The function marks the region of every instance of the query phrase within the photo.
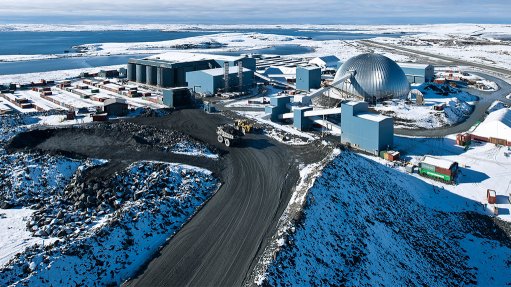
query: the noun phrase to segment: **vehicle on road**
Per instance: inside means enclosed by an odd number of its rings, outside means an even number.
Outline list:
[[[251,124],[246,120],[242,119],[237,119],[235,122],[234,127],[238,130],[242,132],[243,134],[250,133],[253,131],[253,125]]]
[[[244,133],[238,129],[235,125],[230,124],[226,124],[217,127],[217,138],[218,142],[223,143],[228,147],[239,142]]]

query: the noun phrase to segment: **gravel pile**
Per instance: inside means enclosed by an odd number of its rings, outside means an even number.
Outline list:
[[[155,162],[139,162],[132,165],[127,169],[104,181],[92,181],[85,184],[79,183],[80,172],[64,190],[60,200],[42,203],[44,206],[35,212],[31,219],[31,227],[38,226],[36,233],[44,238],[46,233],[59,239],[44,247],[36,245],[17,255],[0,271],[3,275],[0,279],[0,285],[27,285],[38,286],[43,285],[64,286],[73,285],[92,286],[117,285],[135,273],[145,261],[147,261],[170,236],[175,233],[218,188],[219,182],[207,171],[186,166]]]

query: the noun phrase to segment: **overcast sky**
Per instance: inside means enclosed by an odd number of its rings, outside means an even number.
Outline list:
[[[69,23],[74,24],[103,23],[180,23],[205,24],[209,23],[228,24],[288,24],[383,24],[456,23],[460,22],[471,23],[511,23],[511,0],[422,0],[320,0],[281,0],[277,1],[261,0],[178,0],[165,1],[160,0],[11,0],[0,0],[0,23]]]

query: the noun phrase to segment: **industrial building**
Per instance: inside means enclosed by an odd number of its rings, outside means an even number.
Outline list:
[[[393,118],[368,112],[368,103],[364,102],[349,102],[341,104],[341,142],[348,145],[375,155],[378,155],[380,151],[390,149],[393,145],[394,131]]]
[[[362,99],[367,102],[374,103],[393,98],[406,98],[410,91],[410,85],[403,70],[392,60],[382,55],[371,53],[367,53],[353,57],[348,60],[339,68],[333,81],[337,86],[333,91],[335,96],[342,98],[355,98]]]
[[[317,67],[308,66],[304,67],[300,66],[296,68],[296,89],[306,91],[310,91],[310,89],[317,89],[321,87],[321,68]]]
[[[487,142],[500,145],[511,146],[511,110],[507,108],[503,108],[505,109],[500,109],[489,114],[485,120],[471,133],[471,139],[476,140]]]
[[[407,78],[410,83],[416,83],[420,84],[426,82],[433,82],[435,75],[434,66],[429,64],[404,63],[397,63],[401,68],[405,74]]]
[[[244,68],[254,71],[256,67],[256,59],[245,56],[236,57],[216,55],[173,52],[142,59],[130,59],[127,66],[127,70],[128,80],[140,83],[157,86],[165,88],[172,87],[184,87],[188,86],[186,75],[189,72],[219,68],[222,68],[227,65],[231,67],[237,66],[241,63]]]
[[[246,68],[242,68],[241,72],[239,67],[228,67],[228,71],[224,68],[209,69],[191,72],[187,72],[186,76],[188,87],[192,88],[195,92],[208,95],[212,95],[219,92],[242,91],[246,91],[254,85],[254,72]],[[228,75],[228,79],[226,82],[225,76]]]
[[[126,116],[128,113],[128,104],[125,99],[115,98],[105,99],[104,104],[103,111],[110,116]]]
[[[189,105],[192,101],[190,89],[186,87],[182,88],[176,88],[164,89],[163,92],[163,96],[162,100],[163,104],[171,108],[176,108],[183,107]]]
[[[341,63],[339,58],[333,55],[328,55],[330,56],[325,56],[317,57],[312,59],[308,62],[310,65],[314,65],[319,67],[323,69],[338,69]]]

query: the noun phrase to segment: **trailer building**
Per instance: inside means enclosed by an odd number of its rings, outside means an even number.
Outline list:
[[[453,162],[448,160],[437,158],[429,156],[425,156],[423,160],[419,164],[419,174],[441,180],[447,182],[452,182],[458,172],[459,167],[457,162]]]

